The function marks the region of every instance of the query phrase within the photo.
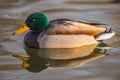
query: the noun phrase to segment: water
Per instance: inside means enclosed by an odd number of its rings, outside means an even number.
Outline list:
[[[102,0],[104,1],[98,0],[99,1],[85,0],[80,1],[74,0],[49,0],[51,1],[45,0],[34,0],[36,1],[28,0],[1,0],[0,3],[0,43],[0,80],[81,80],[120,80],[120,69],[119,71],[120,63],[120,31],[119,33],[120,27],[120,8],[119,10],[120,5],[116,4],[108,3],[109,0]],[[23,67],[22,62],[23,64],[23,61],[19,59],[12,56],[13,55],[20,55],[24,57],[31,58],[26,53],[23,48],[23,41],[22,43],[23,38],[26,33],[20,35],[12,36],[12,32],[22,25],[28,14],[32,13],[33,12],[42,12],[46,14],[50,20],[58,18],[59,18],[80,19],[92,21],[105,23],[111,26],[113,30],[117,33],[115,36],[108,40],[106,40],[103,42],[112,47],[112,49],[107,51],[108,56],[105,56],[105,54],[100,54],[100,56],[96,58],[95,56],[90,57],[86,58],[81,58],[66,60],[59,61],[59,60],[44,59],[42,61],[46,60],[48,64],[45,64],[51,66],[44,69],[40,72],[36,73],[31,72]],[[86,54],[88,53],[85,49]],[[38,60],[41,59],[40,56]],[[37,65],[40,62],[38,61]],[[65,55],[64,58],[66,58]],[[95,48],[94,46],[93,49]]]

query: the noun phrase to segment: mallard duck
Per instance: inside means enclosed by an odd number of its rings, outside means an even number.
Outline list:
[[[58,19],[50,21],[48,19],[44,14],[37,12],[29,15],[26,20],[24,25],[19,29],[12,33],[15,35],[16,34],[20,34],[25,31],[30,30],[25,36],[24,38],[24,42],[26,46],[33,48],[38,48],[36,49],[43,48],[70,48],[77,47],[85,45],[95,44],[98,42],[95,40],[99,40],[106,39],[112,37],[115,33],[107,25],[99,23],[94,23],[80,20],[62,19]],[[102,34],[103,35],[101,38],[101,36],[95,39],[94,36],[97,36]],[[106,36],[106,34],[108,35],[110,36]]]

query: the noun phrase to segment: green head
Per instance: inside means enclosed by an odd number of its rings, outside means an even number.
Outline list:
[[[49,24],[49,20],[48,19],[44,14],[40,13],[33,13],[31,14],[30,14],[26,20],[24,25],[20,28],[12,33],[14,34],[12,35],[20,34],[28,30],[31,30],[36,32],[45,30],[48,26]]]
[[[33,31],[41,31],[45,30],[48,26],[49,24],[49,20],[48,19],[44,14],[40,13],[33,13],[31,14],[30,14],[26,20],[26,22],[25,22],[28,27]]]
[[[49,23],[48,19],[44,14],[40,13],[33,13],[31,14],[30,14],[26,20],[24,25],[20,28],[12,33],[14,34],[12,35],[20,34],[28,30],[31,30],[35,32],[42,31],[46,29],[48,27]]]

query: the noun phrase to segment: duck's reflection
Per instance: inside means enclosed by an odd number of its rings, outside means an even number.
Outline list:
[[[46,48],[42,49],[31,49],[27,47],[25,47],[26,51],[30,57],[25,57],[17,55],[13,55],[13,56],[22,60],[23,61],[22,66],[24,68],[31,72],[40,72],[48,67],[68,67],[79,66],[84,63],[89,61],[97,59],[106,55],[106,54],[99,52],[102,50],[95,47],[99,44],[92,44],[94,45],[90,45],[79,47],[79,48],[63,49],[44,49]],[[102,43],[100,46],[103,45]]]

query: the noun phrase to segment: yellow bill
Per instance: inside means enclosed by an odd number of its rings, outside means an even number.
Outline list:
[[[22,27],[17,30],[13,32],[13,35],[20,34],[30,29],[25,23]]]

